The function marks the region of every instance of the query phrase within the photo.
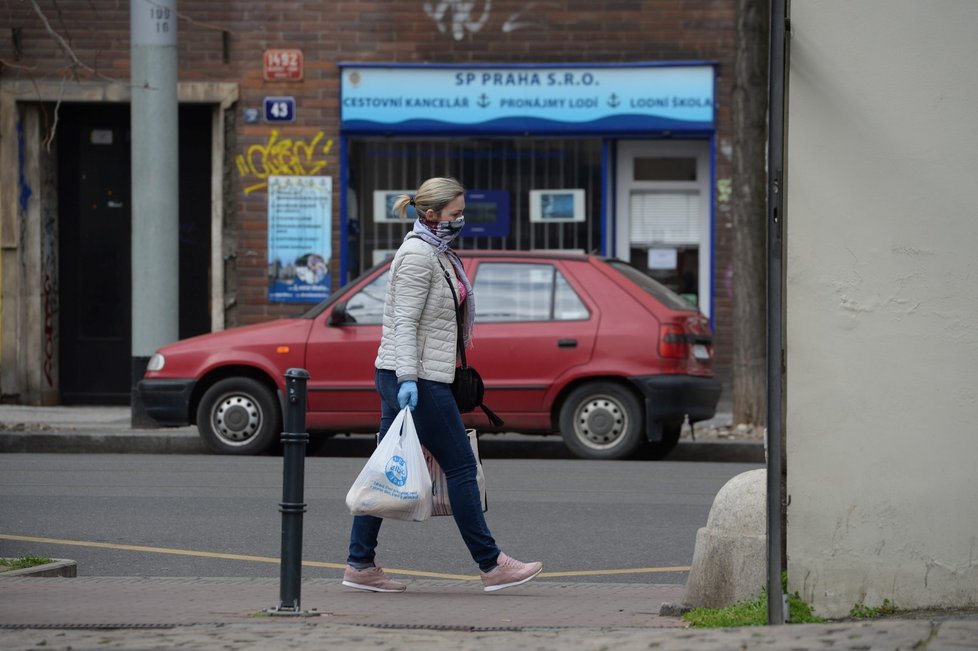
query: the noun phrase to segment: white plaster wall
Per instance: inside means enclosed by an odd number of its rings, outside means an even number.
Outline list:
[[[978,604],[978,223],[978,2],[971,0],[793,0],[790,7],[791,27],[786,184],[787,463],[789,504],[787,527],[789,591],[798,591],[824,615],[845,615],[855,603],[878,606],[884,598],[903,608]]]

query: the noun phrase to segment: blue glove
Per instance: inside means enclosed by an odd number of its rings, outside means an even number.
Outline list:
[[[415,408],[418,401],[418,395],[417,382],[409,380],[400,383],[397,396],[399,405],[401,409],[408,407],[412,412]]]

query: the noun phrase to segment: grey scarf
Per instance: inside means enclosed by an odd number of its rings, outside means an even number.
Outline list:
[[[475,300],[474,291],[465,273],[463,265],[458,255],[450,246],[451,242],[457,237],[458,232],[452,233],[442,237],[435,234],[418,219],[414,222],[413,234],[435,247],[437,252],[446,254],[454,267],[457,275],[466,289],[466,299],[461,306],[463,317],[462,321],[463,325],[462,340],[465,347],[469,349],[472,345],[472,333],[475,317]]]

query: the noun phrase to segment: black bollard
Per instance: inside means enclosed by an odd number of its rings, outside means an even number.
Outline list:
[[[309,437],[305,427],[307,382],[310,373],[303,369],[292,368],[285,372],[286,384],[284,430],[282,434],[284,470],[283,483],[283,498],[279,508],[282,515],[282,532],[280,578],[280,605],[265,612],[274,615],[297,616],[316,616],[317,611],[301,611],[301,577],[303,517],[306,507],[304,501],[304,474],[305,450]]]

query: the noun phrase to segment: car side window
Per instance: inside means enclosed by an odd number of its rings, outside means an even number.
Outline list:
[[[347,300],[346,309],[348,315],[354,318],[357,325],[381,325],[383,320],[384,305],[387,288],[389,272],[385,272],[354,294]]]
[[[560,271],[555,271],[555,280],[554,320],[584,320],[589,317],[589,313],[586,307],[577,294]]]
[[[478,266],[474,286],[476,300],[477,320],[483,322],[574,320],[588,319],[589,315],[587,308],[559,270],[553,264],[531,263],[509,263],[483,262]]]

